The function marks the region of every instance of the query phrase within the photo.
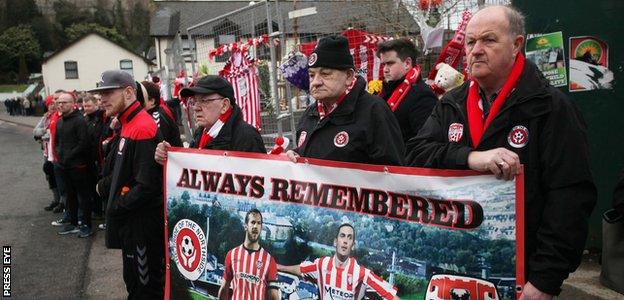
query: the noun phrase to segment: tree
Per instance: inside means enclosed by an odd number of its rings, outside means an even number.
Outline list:
[[[133,48],[139,52],[143,52],[149,49],[151,39],[149,37],[149,29],[150,15],[148,10],[144,8],[141,3],[137,2],[134,5],[132,10],[130,14],[129,23],[128,34],[129,38],[133,43]]]
[[[126,38],[122,35],[114,28],[107,28],[102,26],[95,23],[86,23],[84,24],[75,24],[65,29],[65,32],[69,42],[71,42],[89,33],[96,33],[100,34],[114,42],[124,46],[128,48],[129,44]]]
[[[189,201],[190,200],[190,196],[188,192],[189,191],[184,191],[181,196],[181,199],[185,202]]]
[[[56,15],[55,20],[60,24],[63,29],[67,28],[74,24],[81,23],[86,23],[91,22],[91,17],[89,13],[83,10],[78,8],[75,4],[66,0],[59,0],[53,4],[53,9]]]
[[[32,28],[37,39],[41,47],[42,52],[50,51],[52,52],[60,48],[64,43],[64,34],[58,25],[49,21],[49,19],[43,16],[32,19],[31,24]]]
[[[18,70],[18,80],[21,82],[25,82],[28,77],[29,73],[28,74],[27,60],[35,60],[40,59],[41,55],[40,46],[31,27],[24,25],[18,25],[5,30],[0,37],[0,56],[4,59],[8,59],[8,64],[2,64],[13,70],[17,64]]]
[[[0,28],[3,30],[10,27],[16,26],[22,24],[29,24],[32,19],[41,16],[37,6],[34,0],[7,0],[5,5],[7,10],[3,11],[6,15],[3,16],[4,21],[2,25],[7,26]]]
[[[114,6],[114,26],[117,30],[119,32],[123,34],[127,34],[126,22],[125,21],[124,12],[121,0],[117,0]]]
[[[98,24],[109,28],[114,26],[113,20],[114,18],[113,13],[107,6],[107,0],[97,0],[93,8],[93,18],[94,22]]]

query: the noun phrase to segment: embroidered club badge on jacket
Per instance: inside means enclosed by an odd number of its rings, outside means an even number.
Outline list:
[[[528,129],[524,126],[520,125],[516,125],[518,126],[513,127],[508,136],[508,141],[509,145],[515,148],[521,148],[525,147],[528,142],[529,137],[529,133]]]
[[[459,123],[453,123],[449,125],[448,134],[448,138],[449,142],[458,142],[462,139],[463,135],[463,124]]]
[[[347,145],[349,141],[349,137],[347,132],[343,131],[340,131],[334,138],[334,142],[335,146],[341,148]]]

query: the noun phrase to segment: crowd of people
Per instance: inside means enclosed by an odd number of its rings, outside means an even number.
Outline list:
[[[422,79],[415,46],[407,38],[381,42],[378,54],[383,63],[385,81],[380,97],[367,93],[365,81],[356,75],[347,39],[341,36],[323,37],[309,58],[310,94],[316,101],[307,108],[298,125],[293,149],[285,153],[295,164],[303,157],[360,163],[454,169],[469,169],[493,173],[502,180],[514,179],[524,164],[525,184],[526,283],[522,299],[550,299],[559,293],[562,282],[579,264],[587,234],[588,220],[596,201],[596,190],[590,170],[585,124],[576,106],[562,92],[548,85],[533,63],[525,60],[521,51],[524,41],[524,18],[518,11],[510,7],[492,6],[477,12],[467,25],[465,47],[470,80],[448,93],[440,101]],[[163,294],[165,241],[164,234],[162,166],[170,146],[182,146],[175,116],[160,97],[158,85],[149,81],[137,82],[126,72],[114,70],[104,72],[97,88],[85,93],[58,90],[44,102],[48,110],[35,129],[35,138],[42,143],[45,172],[54,201],[44,209],[64,214],[51,225],[61,226],[60,235],[76,234],[84,239],[94,232],[92,220],[105,216],[106,246],[123,250],[124,280],[131,298],[161,298]],[[243,121],[231,83],[220,76],[208,75],[180,91],[181,97],[188,97],[199,127],[189,147],[267,153],[258,130]],[[309,265],[291,268],[293,273],[320,272]],[[352,248],[343,255],[335,254],[336,264],[345,264],[350,258]],[[355,235],[353,226],[340,227],[345,235]],[[389,299],[396,296],[390,292],[380,290]],[[227,285],[220,293],[227,294]]]
[[[54,200],[43,209],[62,215],[50,224],[59,227],[58,235],[76,235],[80,238],[88,238],[94,234],[94,220],[106,220],[97,227],[106,231],[106,246],[123,250],[125,258],[128,250],[145,259],[124,258],[124,277],[131,297],[150,295],[162,296],[164,245],[162,238],[163,226],[162,187],[162,169],[154,160],[155,142],[163,139],[176,146],[182,146],[179,129],[172,111],[162,102],[159,85],[149,81],[135,82],[131,74],[121,71],[105,71],[97,89],[82,92],[58,90],[45,99],[46,112],[33,130],[34,137],[41,145],[43,152],[43,170]]]
[[[5,108],[8,114],[12,116],[30,116],[34,114],[37,103],[41,103],[38,101],[38,97],[31,100],[29,97],[16,97],[14,98],[9,98],[4,101]]]

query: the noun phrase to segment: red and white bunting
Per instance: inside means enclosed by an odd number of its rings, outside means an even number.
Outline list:
[[[245,42],[237,42],[229,44],[224,44],[214,49],[210,50],[208,55],[210,60],[214,58],[214,57],[222,55],[228,52],[235,52],[239,50],[246,50],[252,46],[257,46],[263,44],[269,44],[269,36],[265,34],[260,37],[250,39]],[[275,39],[273,43],[279,43],[279,40]]]

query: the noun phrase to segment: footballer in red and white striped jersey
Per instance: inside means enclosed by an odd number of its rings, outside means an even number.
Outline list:
[[[223,281],[218,294],[220,300],[262,300],[266,299],[273,300],[278,300],[279,296],[277,281],[277,264],[273,257],[266,250],[261,247],[259,243],[263,220],[261,212],[255,208],[248,211],[245,217],[245,240],[243,244],[230,250],[227,254],[225,260],[225,267]],[[232,294],[230,298],[230,287],[232,290]]]
[[[316,281],[319,291],[320,300],[358,300],[363,298],[367,289],[371,288],[380,296],[384,299],[389,300],[399,299],[396,295],[397,291],[394,287],[370,270],[358,264],[355,258],[350,257],[355,249],[355,230],[353,226],[349,224],[343,224],[339,227],[334,241],[335,251],[335,255],[331,257],[322,257],[318,258],[313,262],[305,261],[298,265],[290,266],[278,265],[278,270],[300,276],[313,277]]]
[[[308,261],[300,263],[300,270],[301,274],[310,276],[316,279],[321,300],[325,299],[344,300],[361,299],[364,297],[367,287],[371,288],[384,299],[392,300],[397,293],[393,286],[368,269],[358,264],[355,258],[351,257],[340,267],[336,257],[319,257],[313,262]]]
[[[265,292],[267,288],[277,288],[276,284],[277,276],[277,265],[274,259],[267,251],[262,248],[258,250],[253,250],[245,248],[243,244],[228,252],[225,261],[225,265],[224,280],[231,282],[233,292],[232,299],[249,299],[253,300],[258,299],[265,299]]]

